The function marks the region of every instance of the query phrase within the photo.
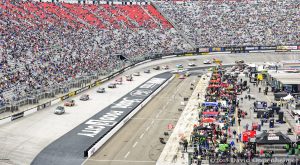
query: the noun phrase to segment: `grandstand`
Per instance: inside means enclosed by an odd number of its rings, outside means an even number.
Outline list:
[[[0,80],[1,92],[1,105],[8,104],[20,105],[25,104],[28,97],[44,98],[46,96],[33,96],[45,92],[52,93],[67,92],[72,87],[81,85],[75,85],[84,77],[88,76],[87,81],[93,78],[98,78],[99,74],[105,72],[110,72],[112,68],[121,68],[125,63],[118,59],[116,55],[124,55],[129,61],[134,60],[138,57],[148,56],[152,54],[157,54],[168,53],[192,49],[180,36],[168,21],[151,5],[97,5],[89,4],[85,5],[64,3],[32,2],[14,2],[6,1],[6,3],[0,4],[1,12],[2,45],[1,54],[1,73],[4,78]]]
[[[3,78],[0,81],[0,107],[15,105],[19,106],[27,104],[29,97],[39,99],[47,97],[52,97],[57,94],[68,92],[71,88],[78,87],[100,76],[121,68],[128,64],[143,60],[158,54],[162,55],[194,51],[198,48],[207,47],[258,46],[295,45],[300,44],[299,1],[295,0],[289,1],[285,0],[275,1],[196,1],[186,2],[174,1],[170,2],[164,1],[150,2],[115,2],[109,1],[105,3],[98,1],[96,5],[94,1],[88,1],[84,4],[60,2],[55,3],[49,2],[38,2],[5,0],[0,3],[0,27],[1,31],[0,50],[0,73]],[[120,60],[120,55],[128,61]]]

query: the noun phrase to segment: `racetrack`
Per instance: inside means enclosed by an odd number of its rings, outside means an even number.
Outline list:
[[[134,82],[125,82],[120,88],[107,90],[106,94],[96,94],[96,87],[84,93],[90,94],[91,100],[87,102],[79,102],[79,96],[72,98],[76,100],[76,106],[71,108],[66,108],[66,114],[59,116],[53,114],[53,110],[62,103],[52,106],[31,115],[0,126],[0,158],[5,160],[0,160],[0,164],[14,164],[18,165],[29,164],[38,153],[49,144],[75,127],[128,92],[154,75],[161,73],[161,71],[154,71],[151,69],[152,74],[146,74],[142,73],[145,68],[151,68],[155,65],[160,65],[167,64],[173,69],[177,63],[181,63],[186,66],[189,62],[193,62],[198,66],[208,66],[202,64],[203,60],[210,59],[214,57],[222,59],[225,64],[232,63],[236,60],[240,59],[244,59],[246,63],[253,62],[263,62],[299,59],[300,53],[257,53],[255,54],[233,54],[219,55],[193,56],[164,59],[151,62],[138,66],[124,73],[124,75],[138,71],[142,72],[140,77],[134,77]],[[167,128],[167,124],[172,120],[162,120],[161,125],[156,125],[158,120],[154,120],[153,124],[146,119],[139,119],[138,116],[143,113],[147,112],[146,108],[137,114],[131,122],[131,130],[134,126],[137,130],[140,126],[145,130],[147,129],[146,125],[151,125],[152,129],[149,128],[149,132],[153,129],[157,136],[143,141],[136,142],[136,136],[130,136],[124,139],[120,139],[118,144],[111,143],[111,141],[107,142],[104,147],[100,149],[101,151],[106,148],[117,148],[113,146],[126,143],[123,141],[128,141],[127,146],[122,146],[126,149],[120,151],[114,158],[112,155],[104,157],[104,153],[99,159],[104,160],[123,160],[131,147],[137,142],[136,146],[145,146],[153,140],[153,145],[156,142],[160,145],[157,137],[162,135],[163,131]],[[150,164],[158,158],[160,151],[155,149],[155,145],[152,152],[149,148],[142,148],[136,151],[131,151],[127,156],[127,160],[148,160]],[[161,96],[166,92],[161,92],[158,97],[153,99],[158,101],[156,104],[160,105],[165,102]],[[168,90],[172,91],[176,91],[176,85],[173,87],[175,79],[164,91]],[[177,113],[177,108],[180,102],[175,102],[178,103],[166,111],[172,110]],[[175,116],[164,116],[162,111],[160,119],[171,119]],[[151,112],[147,118],[153,118],[151,111],[157,110],[151,107],[147,110]],[[101,164],[106,162],[92,161],[88,161],[87,163]],[[148,156],[143,152],[153,153],[155,156]],[[136,131],[137,135],[141,136],[141,132]],[[122,128],[116,135],[120,134],[123,130]],[[111,154],[115,152],[107,150]],[[196,61],[191,61],[191,59],[196,59]],[[107,162],[118,164],[117,162]],[[107,83],[103,84],[105,88]]]
[[[93,156],[85,162],[85,165],[95,165],[99,164],[104,165],[116,165],[120,164],[125,165],[131,165],[154,164],[160,155],[164,145],[159,142],[159,137],[168,137],[163,135],[164,132],[168,132],[168,124],[175,126],[178,119],[181,113],[178,109],[180,107],[180,102],[183,102],[183,97],[189,97],[193,91],[189,89],[191,82],[198,81],[199,78],[195,75],[183,80],[176,78],[170,82],[168,86],[164,89],[137,114],[117,133]]]

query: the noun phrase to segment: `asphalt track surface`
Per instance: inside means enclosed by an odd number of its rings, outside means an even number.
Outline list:
[[[177,108],[182,107],[179,102],[182,102],[184,97],[188,97],[192,94],[192,90],[189,89],[191,83],[200,79],[196,76],[192,76],[182,80],[183,79],[174,78],[165,89],[164,89],[153,99],[138,113],[118,132],[97,152],[83,164],[88,165],[129,165],[153,165],[159,157],[162,150],[165,145],[159,142],[159,137],[163,137],[167,139],[169,137],[164,135],[164,132],[171,134],[171,130],[167,129],[169,124],[175,126],[181,113]]]
[[[129,114],[137,107],[141,104],[141,102],[147,98],[153,93],[162,85],[173,76],[168,72],[156,75],[152,78],[133,90],[122,97],[84,122],[73,129],[49,145],[40,152],[35,158],[31,164],[34,165],[68,165],[81,164],[84,160],[84,151],[89,150],[91,146],[113,129],[118,123],[122,121]]]
[[[168,64],[172,70],[174,69],[176,64],[180,63],[186,66],[189,62],[193,62],[198,66],[208,66],[203,64],[203,60],[215,58],[220,58],[224,64],[233,64],[235,60],[242,59],[247,63],[262,62],[277,62],[285,60],[291,60],[300,59],[300,53],[253,53],[251,54],[224,54],[208,55],[183,57],[164,59],[146,63],[138,66],[127,71],[122,75],[130,74],[139,71],[143,74],[139,77],[135,77],[133,82],[125,82],[121,88],[113,89],[107,89],[107,93],[102,95],[96,93],[96,87],[85,92],[91,96],[91,100],[87,102],[80,102],[79,99],[80,96],[76,96],[71,99],[75,99],[76,103],[75,107],[65,109],[67,113],[61,116],[53,115],[53,111],[58,105],[62,105],[64,103],[59,103],[41,111],[6,124],[0,126],[0,165],[25,165],[29,164],[40,151],[48,145],[78,125],[98,112],[101,107],[104,108],[127,93],[128,92],[151,77],[162,72],[154,71],[150,68],[156,65],[161,65]],[[148,69],[151,69],[151,74],[146,74],[142,73],[144,69]],[[102,84],[105,88],[109,82]],[[103,100],[101,102],[97,101],[99,99]],[[162,127],[166,127],[164,124]],[[140,155],[136,155],[138,158]],[[134,154],[129,154],[129,156]]]

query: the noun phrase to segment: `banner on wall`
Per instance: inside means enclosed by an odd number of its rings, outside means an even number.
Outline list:
[[[300,44],[298,47],[298,50],[300,50]]]
[[[205,52],[209,52],[209,48],[199,48],[199,51],[200,53]]]
[[[250,51],[255,50],[259,50],[259,47],[245,47],[245,50]]]
[[[224,49],[220,47],[212,47],[214,48],[209,48],[209,52],[220,52],[224,51]]]
[[[278,48],[275,46],[260,46],[260,50],[276,50]]]
[[[297,46],[277,46],[277,50],[297,50]]]

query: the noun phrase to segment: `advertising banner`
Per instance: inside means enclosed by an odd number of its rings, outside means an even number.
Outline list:
[[[199,48],[199,52],[201,53],[202,52],[209,52],[209,48]]]
[[[71,92],[68,94],[70,98],[71,97],[76,95],[76,92],[74,91],[72,92]]]
[[[297,46],[277,46],[277,50],[297,50]]]
[[[231,52],[232,50],[232,48],[230,47],[227,47],[223,48],[224,50],[225,51]]]
[[[209,48],[209,52],[223,52],[225,50],[223,48],[217,47],[212,47],[214,48]]]
[[[11,117],[11,121],[15,120],[24,116],[24,111],[16,114],[13,114]]]
[[[300,44],[298,47],[298,50],[300,50]]]
[[[278,48],[275,46],[260,46],[260,50],[276,50]]]
[[[245,50],[251,51],[252,50],[259,50],[259,47],[245,47]]]

